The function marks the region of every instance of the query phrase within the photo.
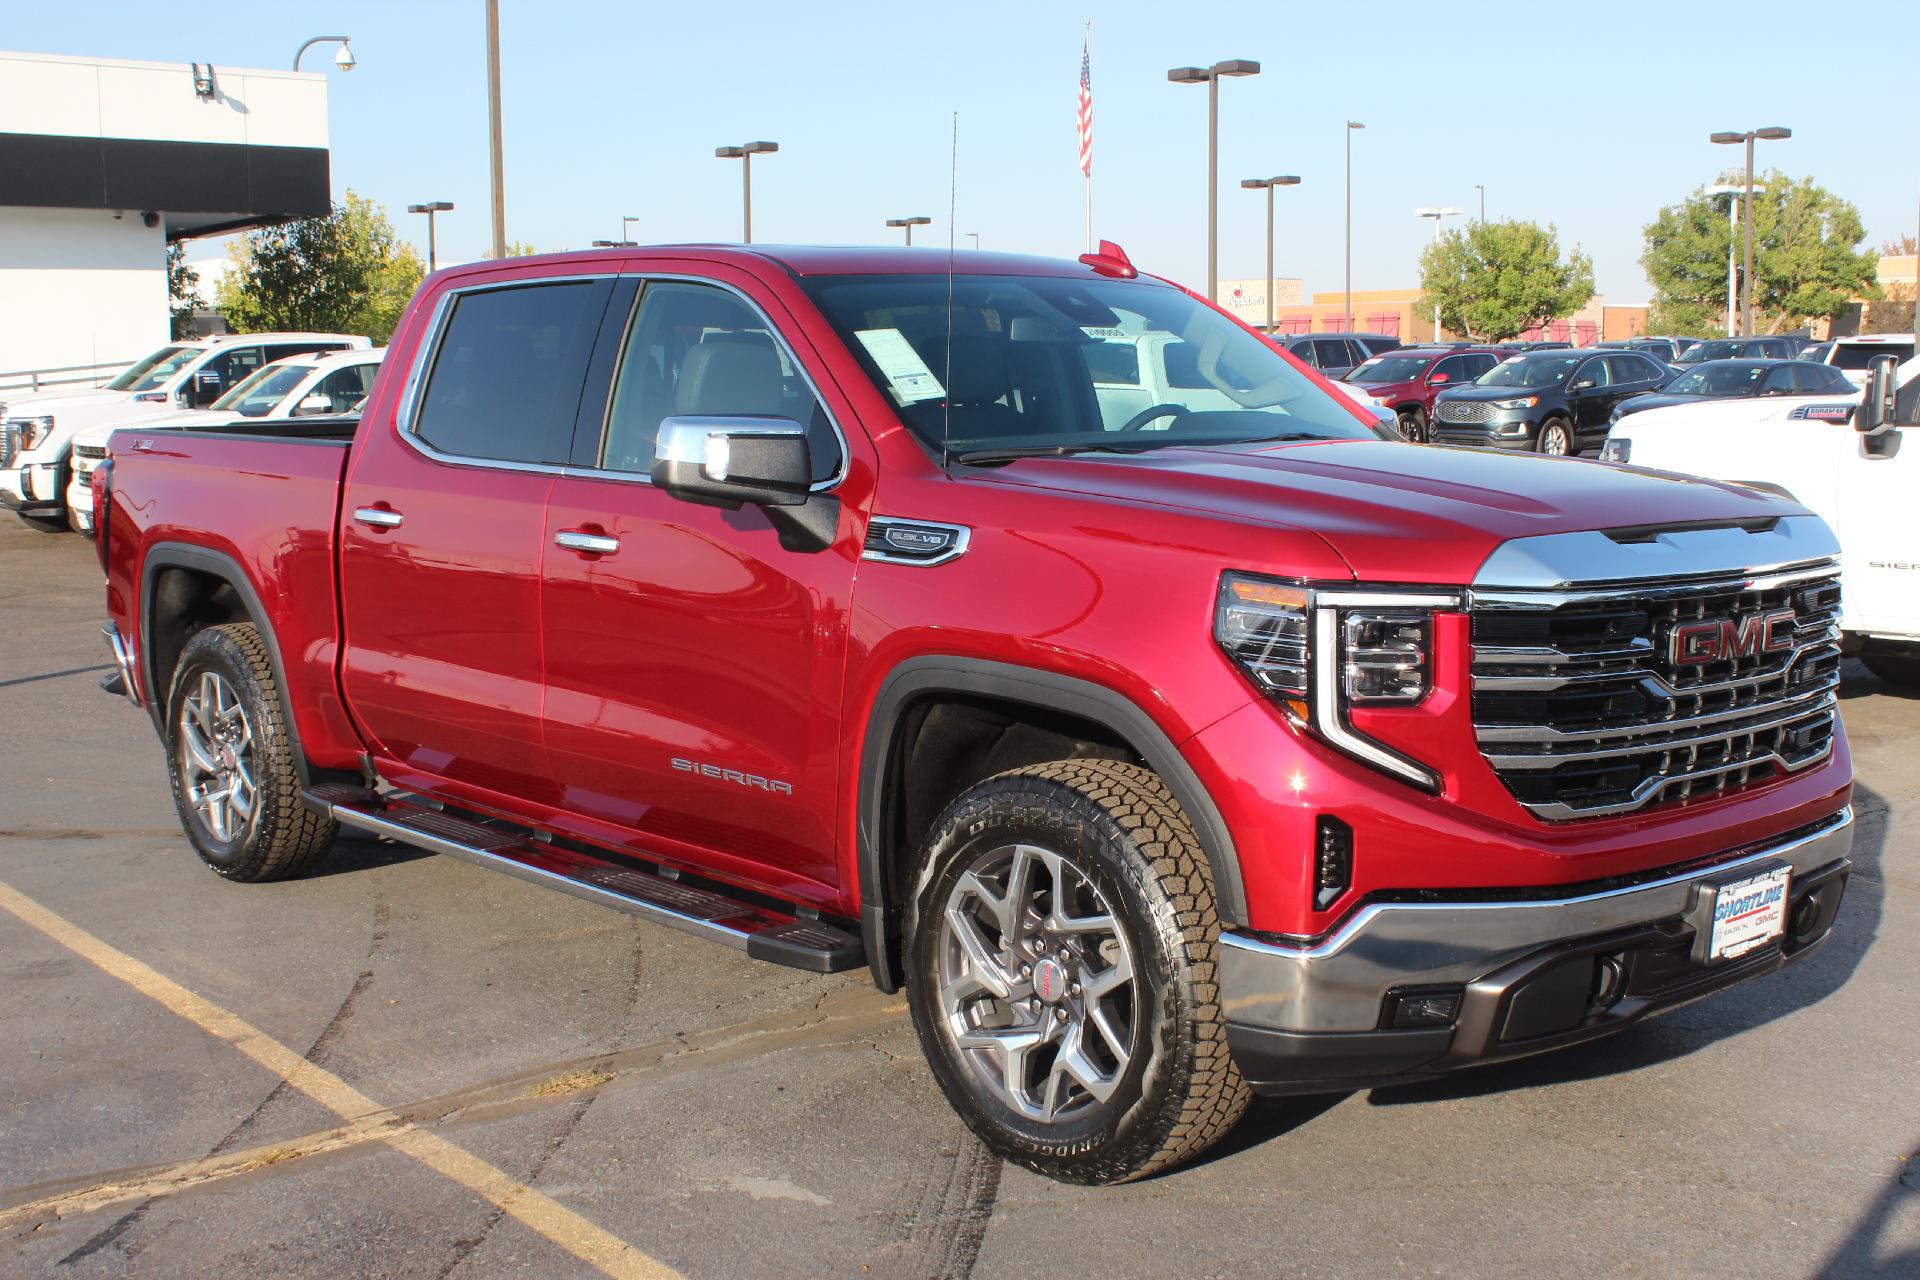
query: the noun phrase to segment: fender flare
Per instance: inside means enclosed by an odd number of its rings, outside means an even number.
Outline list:
[[[889,829],[887,781],[897,755],[897,733],[909,704],[922,697],[943,693],[992,697],[1063,713],[1110,726],[1163,779],[1191,821],[1212,872],[1222,926],[1244,923],[1248,915],[1238,857],[1226,824],[1195,772],[1155,721],[1130,698],[1106,686],[1044,670],[961,656],[927,655],[904,660],[888,673],[869,709],[857,780],[857,861],[862,936],[876,986],[887,992],[898,990],[902,976],[895,971],[890,940],[897,930],[903,903],[890,900],[883,832]]]
[[[166,738],[165,717],[170,691],[154,687],[152,608],[155,586],[161,570],[177,568],[208,574],[224,581],[238,596],[250,622],[257,628],[266,642],[283,719],[302,788],[308,786],[312,780],[290,700],[290,690],[278,641],[259,597],[239,562],[225,553],[188,543],[160,542],[150,547],[142,564],[138,607],[140,623],[139,659],[150,694],[148,712],[164,744]]]

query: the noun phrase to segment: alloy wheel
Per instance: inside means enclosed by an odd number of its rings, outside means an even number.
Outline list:
[[[216,841],[229,842],[243,833],[255,809],[257,795],[254,770],[253,731],[242,703],[231,684],[219,673],[209,670],[201,672],[194,689],[183,698],[177,727],[181,749],[180,765],[188,801],[207,831]]]
[[[1548,455],[1565,456],[1570,452],[1566,429],[1557,423],[1548,425],[1544,430],[1541,447],[1541,452]]]
[[[1134,959],[1122,921],[1086,872],[1058,852],[1028,844],[998,846],[980,855],[953,885],[937,923],[938,1018],[979,1086],[1021,1117],[1046,1124],[1080,1119],[1113,1096],[1132,1061],[1139,1008]]]

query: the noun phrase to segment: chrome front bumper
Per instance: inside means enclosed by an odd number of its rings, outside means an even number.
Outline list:
[[[1795,879],[1844,861],[1851,850],[1853,814],[1848,806],[1809,833],[1742,852],[1738,857],[1687,873],[1615,889],[1550,900],[1376,903],[1364,907],[1327,939],[1309,947],[1289,947],[1230,932],[1221,936],[1221,997],[1228,1022],[1252,1029],[1291,1033],[1372,1032],[1381,1027],[1385,1001],[1393,989],[1467,985],[1556,944],[1677,919],[1689,912],[1697,883],[1721,879],[1750,865],[1778,861],[1792,864]]]
[[[137,706],[143,705],[138,680],[138,663],[133,650],[118,631],[116,624],[108,623],[101,630],[111,650],[117,669],[122,693]]]

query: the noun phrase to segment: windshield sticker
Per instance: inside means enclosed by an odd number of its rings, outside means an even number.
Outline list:
[[[942,399],[945,395],[944,387],[897,328],[858,330],[856,335],[888,381],[892,392],[902,405],[921,401]]]

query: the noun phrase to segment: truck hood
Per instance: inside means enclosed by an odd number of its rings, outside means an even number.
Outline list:
[[[1141,454],[1021,459],[994,473],[1001,482],[1097,496],[1125,504],[1155,504],[1318,535],[1334,548],[1362,581],[1465,584],[1498,546],[1511,538],[1599,529],[1744,520],[1805,511],[1797,505],[1752,490],[1698,478],[1660,475],[1583,460],[1373,441],[1325,441],[1302,444],[1222,448],[1172,447]]]
[[[80,391],[44,392],[14,397],[0,392],[0,402],[5,402],[7,418],[34,417],[49,413],[57,415],[62,411],[131,402],[131,393],[89,388]]]

